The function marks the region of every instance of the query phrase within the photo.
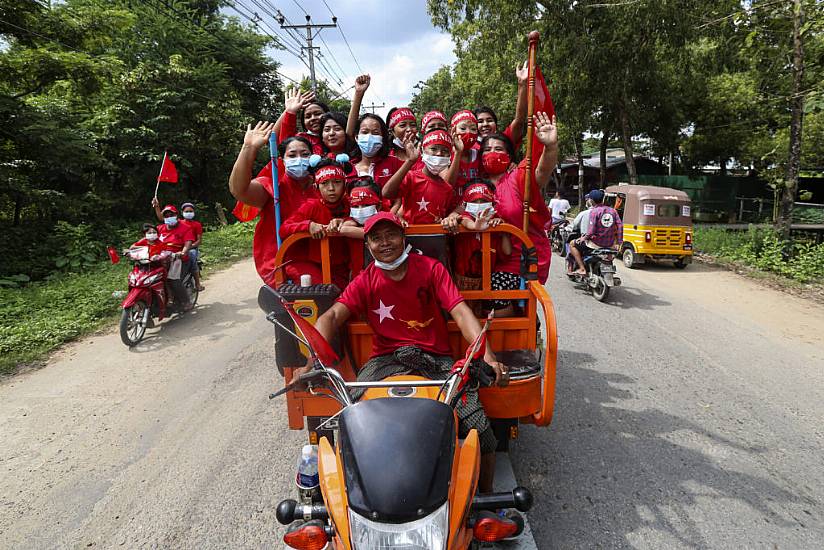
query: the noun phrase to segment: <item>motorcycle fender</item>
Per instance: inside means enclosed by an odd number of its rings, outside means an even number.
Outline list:
[[[149,306],[151,305],[151,293],[145,288],[134,287],[130,288],[129,292],[121,305],[123,309],[133,306],[137,301],[141,299]]]
[[[471,508],[471,504],[477,489],[478,478],[480,469],[480,448],[477,431],[472,428],[462,444],[456,444],[452,476],[449,495],[449,541],[446,548],[468,548],[473,538],[472,531],[467,528],[467,518]]]
[[[318,463],[321,493],[330,518],[335,528],[336,544],[335,548],[351,550],[350,541],[350,533],[348,513],[348,505],[344,477],[344,471],[340,455],[331,445],[326,437],[322,437],[319,442],[318,449]]]
[[[614,287],[615,285],[613,275],[613,273],[609,272],[607,272],[602,274],[605,284],[609,287]]]

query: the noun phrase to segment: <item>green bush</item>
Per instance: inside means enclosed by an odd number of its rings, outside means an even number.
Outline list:
[[[114,291],[127,289],[127,274],[132,267],[126,260],[112,266],[107,258],[93,263],[84,263],[86,258],[81,258],[82,271],[53,274],[46,280],[35,282],[21,287],[3,286],[0,278],[0,374],[10,372],[19,363],[33,360],[57,346],[98,328],[113,318],[119,311],[120,299],[113,296]],[[205,265],[213,269],[217,266],[250,255],[254,224],[237,224],[205,232],[201,249]],[[122,232],[117,238],[129,245],[141,236],[137,230]],[[79,234],[87,230],[75,228],[65,230],[70,234]]]
[[[746,231],[734,231],[716,228],[708,228],[696,227],[694,232],[695,250],[699,252],[725,260],[737,262],[756,269],[781,275],[803,283],[811,283],[824,282],[824,244],[816,244],[799,240],[793,243],[793,254],[789,259],[785,258],[783,252],[783,244],[775,231],[771,228],[757,228],[752,226]]]

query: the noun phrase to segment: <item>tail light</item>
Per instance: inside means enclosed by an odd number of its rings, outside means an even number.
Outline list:
[[[297,529],[286,534],[283,539],[287,546],[300,550],[321,550],[326,547],[329,541],[328,535],[322,526],[314,523],[309,523],[302,526]]]
[[[477,520],[473,528],[473,533],[475,540],[483,542],[496,542],[512,536],[518,531],[518,525],[510,519],[505,517],[489,515]]]
[[[645,234],[645,242],[649,243],[652,239],[652,235],[650,231],[646,231]]]
[[[685,243],[687,244],[691,244],[692,242],[692,237],[691,233],[687,232],[686,234],[685,232]]]

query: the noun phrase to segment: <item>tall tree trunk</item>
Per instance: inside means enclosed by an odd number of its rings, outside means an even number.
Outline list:
[[[578,192],[579,208],[584,208],[584,197],[588,190],[585,190],[584,185],[584,168],[583,145],[583,134],[578,134],[574,140],[576,156],[578,163]]]
[[[669,155],[668,172],[668,176],[672,176],[673,174],[673,166],[674,156],[672,152],[670,152]]]
[[[21,221],[21,217],[22,205],[23,199],[22,194],[15,194],[14,204],[13,221],[12,226],[16,227],[20,226]]]
[[[803,77],[803,48],[801,30],[804,15],[803,11],[802,0],[793,0],[794,17],[793,26],[793,85],[790,105],[791,109],[791,117],[789,143],[789,156],[785,183],[781,194],[780,207],[777,226],[780,236],[784,241],[785,252],[790,253],[792,249],[791,240],[791,219],[797,190],[800,161],[803,115],[804,97],[801,92]]]
[[[626,108],[626,101],[619,106],[622,131],[623,143],[625,158],[629,179],[631,184],[638,184],[638,180],[636,168],[634,160],[634,154],[632,142],[632,132],[630,126],[629,115]]]
[[[603,130],[603,134],[600,143],[600,184],[601,188],[605,188],[607,183],[606,181],[607,177],[607,148],[611,131],[611,128],[605,127]]]

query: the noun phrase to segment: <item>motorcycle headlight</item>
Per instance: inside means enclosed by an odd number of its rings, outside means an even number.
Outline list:
[[[410,550],[445,550],[448,537],[448,501],[430,515],[415,521],[400,524],[380,523],[372,521],[359,515],[350,509],[349,514],[352,542],[354,550],[376,550],[388,548],[396,548]]]
[[[144,285],[150,285],[157,281],[159,277],[159,274],[148,277],[143,282]]]

